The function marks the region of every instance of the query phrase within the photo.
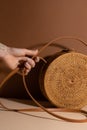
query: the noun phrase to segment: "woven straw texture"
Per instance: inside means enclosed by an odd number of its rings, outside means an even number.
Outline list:
[[[86,105],[87,103],[87,57],[86,55],[75,52],[71,52],[62,55],[56,58],[51,62],[46,71],[44,77],[44,90],[46,94],[46,95],[51,102],[58,107],[63,107],[70,108],[79,109]]]

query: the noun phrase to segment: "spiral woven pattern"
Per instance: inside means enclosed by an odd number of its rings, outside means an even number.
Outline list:
[[[68,108],[79,109],[86,105],[87,103],[87,56],[83,54],[75,52],[71,52],[62,55],[53,60],[48,67],[45,73],[44,80],[44,90],[49,100],[54,104],[59,107],[64,107]]]

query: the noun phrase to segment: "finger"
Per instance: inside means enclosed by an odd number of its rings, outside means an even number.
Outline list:
[[[24,61],[29,62],[27,63],[31,65],[31,67],[35,67],[35,61],[30,58],[26,57],[19,57],[19,63],[20,61]]]
[[[25,67],[29,70],[31,70],[31,65],[26,62],[25,65]]]
[[[38,55],[38,50],[31,50],[25,49],[25,55],[31,56],[35,56]]]
[[[28,58],[27,63],[28,61],[28,65],[29,63],[33,69],[35,66],[35,61],[29,58]]]
[[[39,62],[40,60],[39,56],[38,58],[37,56],[35,59],[35,62]]]

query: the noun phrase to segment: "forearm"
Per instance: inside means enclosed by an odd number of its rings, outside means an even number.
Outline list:
[[[7,55],[8,51],[8,46],[4,45],[5,44],[0,43],[0,58],[2,58],[2,59]]]

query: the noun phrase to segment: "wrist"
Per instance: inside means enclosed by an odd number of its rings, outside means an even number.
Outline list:
[[[9,47],[1,43],[0,44],[0,59],[4,59],[6,55],[7,56],[9,53],[8,54],[9,51]]]

